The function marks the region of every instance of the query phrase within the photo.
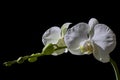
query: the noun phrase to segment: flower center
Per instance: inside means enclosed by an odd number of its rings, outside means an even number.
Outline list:
[[[83,45],[80,46],[80,51],[84,54],[91,54],[93,51],[93,47],[91,42],[90,41],[86,41]]]
[[[64,40],[64,38],[60,38],[57,43],[57,46],[61,47],[66,46]]]

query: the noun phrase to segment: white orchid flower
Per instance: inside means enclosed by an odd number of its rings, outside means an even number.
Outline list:
[[[109,52],[110,53],[115,48],[116,44],[116,37],[112,30],[106,25],[104,24],[99,24],[97,20],[94,18],[92,18],[90,19],[88,24],[84,23],[79,23],[68,30],[64,38],[66,45],[67,46],[69,51],[73,54],[78,55],[82,55],[89,54],[93,53],[94,57],[98,60],[104,63],[111,61],[110,60]]]
[[[59,27],[55,26],[50,28],[44,33],[42,37],[42,41],[44,45],[50,44],[52,44],[50,43],[55,44],[59,47],[61,47],[66,46],[64,42],[64,36],[67,31],[68,28],[71,23],[66,23],[62,25],[61,30]],[[55,52],[51,54],[53,55],[59,55],[65,52],[67,52],[67,50],[65,49],[61,49],[54,51]]]

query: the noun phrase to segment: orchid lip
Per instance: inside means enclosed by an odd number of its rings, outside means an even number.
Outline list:
[[[80,50],[83,54],[89,54],[93,53],[93,46],[91,41],[85,41],[82,45],[81,44],[79,48]]]

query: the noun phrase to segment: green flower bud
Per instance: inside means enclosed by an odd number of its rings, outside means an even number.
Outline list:
[[[28,58],[29,63],[30,62],[34,62],[37,61],[37,57],[30,57],[32,58]]]
[[[55,49],[54,44],[49,44],[45,45],[45,46],[42,51],[42,54],[47,55],[51,55],[54,51]]]

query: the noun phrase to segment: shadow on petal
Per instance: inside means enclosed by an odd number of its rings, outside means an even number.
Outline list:
[[[101,62],[106,63],[110,61],[110,57],[108,53],[100,47],[100,46],[93,42],[94,48],[93,55],[97,60]]]

